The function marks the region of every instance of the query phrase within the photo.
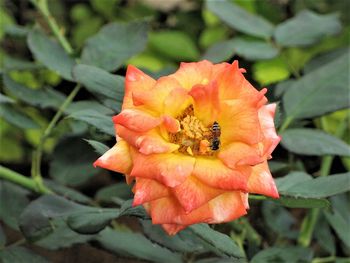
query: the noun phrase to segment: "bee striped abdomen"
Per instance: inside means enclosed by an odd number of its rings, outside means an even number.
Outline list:
[[[219,124],[215,121],[212,126],[211,128],[212,138],[211,145],[211,149],[214,151],[219,149],[220,145],[220,141],[221,129]]]

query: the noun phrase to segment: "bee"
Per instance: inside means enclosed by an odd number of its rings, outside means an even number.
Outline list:
[[[219,123],[215,121],[212,126],[211,128],[211,132],[212,140],[210,148],[214,151],[218,150],[220,145],[220,141],[221,129]]]

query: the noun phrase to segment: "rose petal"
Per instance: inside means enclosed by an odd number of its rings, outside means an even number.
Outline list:
[[[107,169],[117,172],[121,173],[126,174],[130,173],[132,165],[132,161],[131,158],[128,144],[123,140],[121,140],[116,144],[99,158],[95,161],[93,165],[96,167],[96,166]]]
[[[220,150],[218,156],[223,163],[227,166],[232,169],[236,168],[237,165],[255,165],[264,161],[257,147],[248,145],[244,143],[239,142],[235,142],[228,145]]]
[[[149,202],[150,206],[150,213],[153,225],[154,224],[181,224],[181,222],[176,222],[175,218],[181,213],[185,213],[179,202],[173,197],[169,196],[170,197],[166,197],[162,198]]]
[[[134,154],[133,159],[134,165],[131,172],[131,176],[147,178],[156,180],[169,187],[174,187],[184,182],[188,176],[192,173],[195,160],[193,157],[187,156],[181,154],[167,153],[161,154],[150,154],[152,155]]]
[[[223,194],[209,202],[209,205],[213,214],[213,219],[208,223],[217,223],[228,222],[238,218],[246,214],[247,214],[245,202],[242,202],[241,192],[237,191],[232,192],[227,192]]]
[[[168,153],[176,151],[179,147],[179,145],[167,142],[160,136],[155,134],[154,135],[150,134],[148,134],[139,137],[139,144],[138,142],[139,148],[139,152],[143,154],[148,155],[155,153]]]
[[[206,127],[216,121],[220,110],[219,97],[219,93],[218,86],[214,80],[207,85],[196,85],[190,90],[189,94],[193,97],[194,101],[194,110],[195,116],[201,120]]]
[[[135,196],[134,194],[133,206],[141,205],[142,204],[150,201],[168,196],[170,193],[169,188],[161,184],[154,180],[150,179],[141,178],[137,177],[135,185],[133,189]]]
[[[204,184],[197,179],[193,176],[189,176],[186,181],[179,185],[173,188],[172,191],[174,195],[184,209],[186,213],[190,212],[195,209],[203,205],[212,199],[225,192],[224,190],[216,189]]]
[[[164,112],[164,102],[165,98],[169,96],[170,92],[175,89],[180,88],[181,90],[181,84],[174,78],[168,76],[166,77],[161,77],[151,89],[145,90],[140,90],[134,91],[132,95],[133,99],[134,105],[144,105],[148,109],[155,112],[160,113]]]
[[[220,100],[244,99],[246,101],[255,104],[262,99],[258,91],[246,80],[238,66],[238,61],[234,61],[233,64],[228,67],[225,67],[215,78],[219,87],[220,93]]]
[[[260,108],[258,113],[260,123],[264,137],[263,143],[264,147],[263,154],[268,157],[269,157],[280,141],[281,140],[280,136],[277,135],[274,123],[274,117],[276,108],[276,104],[268,104],[270,105],[263,106]]]
[[[239,191],[230,191],[232,192],[227,192],[213,199],[204,205],[189,213],[186,213],[176,199],[172,197],[167,197],[155,200],[149,203],[151,206],[150,211],[153,224],[170,224],[189,225],[197,223],[221,223],[230,221],[242,216],[247,213]]]
[[[144,73],[142,71],[131,65],[129,65],[127,69],[125,80],[125,93],[122,108],[123,110],[126,109],[134,108],[133,100],[132,96],[133,92],[137,92],[146,91],[152,88],[156,83],[156,81],[152,78]]]
[[[266,161],[261,164],[256,165],[252,167],[252,173],[249,177],[248,182],[248,191],[249,193],[253,193],[260,194],[272,197],[273,198],[279,198],[279,194],[276,186],[268,167],[267,162],[268,161]]]
[[[121,125],[131,130],[138,132],[145,132],[150,130],[158,126],[162,123],[162,119],[160,118],[154,117],[147,113],[146,112],[134,109],[128,109],[124,110],[119,114],[113,117],[113,123]]]
[[[247,191],[247,171],[243,168],[240,170],[234,170],[229,168],[223,164],[220,160],[201,157],[197,157],[196,160],[195,166],[193,171],[193,175],[206,184],[212,187],[221,189],[232,190],[236,190]]]
[[[163,116],[163,124],[167,131],[171,133],[175,133],[179,131],[180,131],[180,125],[179,121],[171,116]]]
[[[253,106],[248,105],[245,100],[238,99],[236,100],[228,100],[221,103],[221,113],[218,119],[218,123],[220,124],[221,128],[221,143],[223,147],[233,142],[241,142],[252,145],[259,143],[262,139],[262,134],[259,122],[258,116],[257,109]]]
[[[180,68],[173,74],[169,76],[171,76],[178,80],[178,81],[184,89],[189,90],[195,85],[200,84],[205,84],[209,83],[210,79],[212,73],[213,65],[212,63],[206,60],[203,61],[190,63],[184,63],[184,62],[180,64]]]
[[[168,153],[176,151],[179,147],[179,145],[167,142],[157,131],[153,130],[146,133],[142,133],[133,131],[126,128],[120,125],[116,125],[116,128],[118,136],[137,149],[141,153],[148,155],[155,153]]]
[[[247,193],[240,192],[241,198],[246,210],[250,209],[249,204],[249,194]]]
[[[177,88],[173,90],[172,90],[169,95],[165,98],[164,103],[164,114],[176,118],[183,113],[184,110],[193,103],[193,99],[192,98],[185,89],[181,88]]]
[[[121,125],[115,124],[115,129],[118,137],[122,138],[124,140],[129,144],[134,147],[139,148],[139,137],[146,135],[144,133],[133,131],[129,129],[128,129]]]

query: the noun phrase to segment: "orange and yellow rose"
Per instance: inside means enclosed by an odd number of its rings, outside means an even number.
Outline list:
[[[233,220],[246,214],[248,207],[248,193],[254,193],[279,198],[278,192],[266,162],[281,139],[276,133],[273,120],[276,104],[267,104],[266,89],[258,91],[242,76],[245,70],[239,68],[238,62],[214,64],[206,60],[196,63],[182,63],[178,71],[173,74],[155,80],[133,66],[128,66],[125,82],[125,95],[121,112],[113,118],[116,130],[117,144],[96,161],[94,165],[125,174],[128,184],[135,180],[133,188],[134,196],[133,206],[143,205],[152,218],[153,224],[160,224],[168,234],[174,234],[192,224],[199,223],[220,223]]]

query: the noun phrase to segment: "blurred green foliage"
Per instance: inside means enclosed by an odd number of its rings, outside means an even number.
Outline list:
[[[51,30],[49,23],[32,3],[43,3],[45,0],[11,1],[0,0],[0,56],[2,85],[0,100],[0,162],[26,175],[30,175],[32,154],[35,149],[43,148],[43,183],[58,195],[36,198],[28,189],[0,179],[0,219],[3,224],[21,233],[27,241],[47,249],[68,248],[75,244],[89,242],[120,256],[158,262],[246,262],[349,262],[350,253],[349,202],[350,153],[349,146],[349,47],[350,35],[349,2],[342,0],[205,0],[154,1],[114,0],[49,1],[49,10],[75,51],[69,55]],[[173,237],[167,237],[160,228],[151,225],[143,210],[130,208],[130,187],[91,165],[98,155],[107,150],[115,142],[111,116],[119,112],[124,92],[125,65],[132,64],[155,77],[174,72],[181,61],[196,61],[206,58],[214,62],[239,60],[241,66],[247,69],[246,78],[257,87],[267,86],[269,100],[279,102],[279,111],[276,115],[276,122],[283,139],[270,164],[282,196],[279,201],[261,200],[255,196],[251,197],[252,206],[249,216],[214,228],[229,235],[225,235],[204,225],[194,226]],[[8,247],[6,234],[0,224],[0,259],[5,262],[47,262],[23,246]],[[43,134],[78,82],[82,87],[74,101],[62,111],[63,115],[47,138]],[[144,219],[139,227],[146,235],[133,232],[129,226],[112,219],[123,215],[134,216]],[[104,174],[105,181],[98,182],[96,174]]]

